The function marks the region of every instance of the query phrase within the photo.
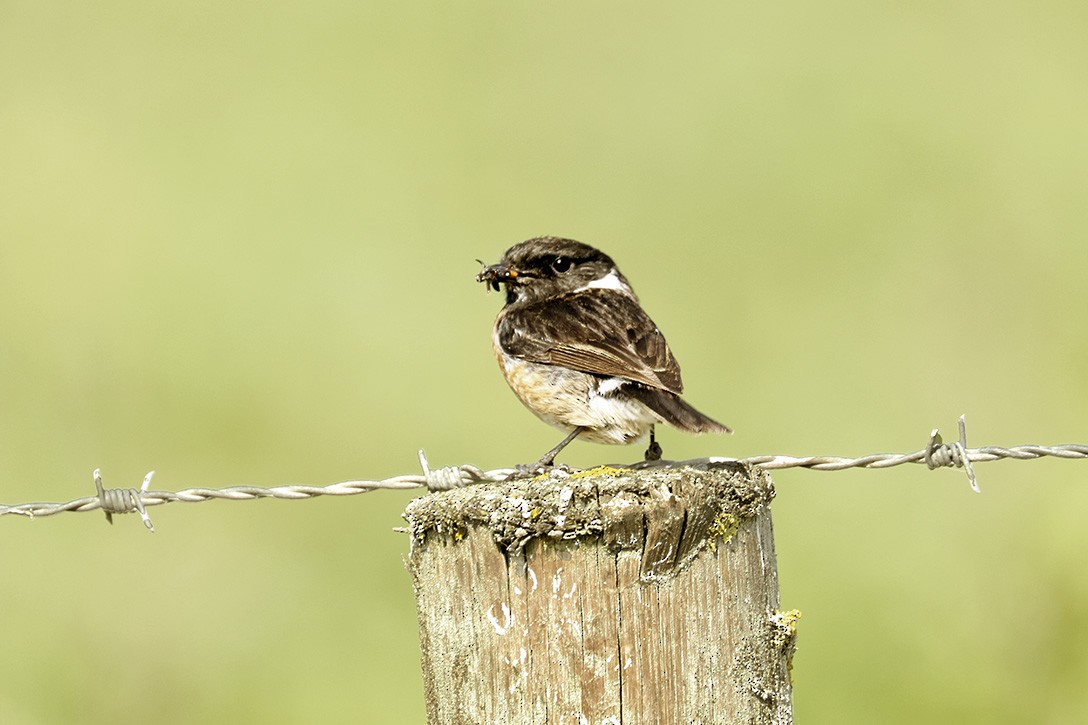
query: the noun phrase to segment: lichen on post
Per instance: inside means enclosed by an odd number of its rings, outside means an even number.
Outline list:
[[[788,663],[794,650],[796,614],[780,612],[770,504],[775,492],[766,472],[743,464],[701,464],[628,469],[602,468],[571,475],[557,470],[548,476],[477,485],[424,496],[411,502],[404,513],[413,542],[408,562],[416,594],[428,718],[431,723],[570,723],[726,722],[785,723],[793,721]]]

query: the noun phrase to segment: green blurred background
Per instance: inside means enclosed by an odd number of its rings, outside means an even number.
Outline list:
[[[919,450],[934,425],[954,439],[956,416],[966,411],[972,445],[1086,442],[1088,264],[1088,5],[1068,2],[690,4],[613,3],[2,3],[0,13],[0,502],[64,501],[92,493],[91,469],[101,466],[108,487],[134,486],[154,467],[154,488],[330,482],[417,472],[421,446],[435,465],[504,466],[533,459],[558,440],[508,392],[490,355],[489,328],[502,300],[472,281],[479,264],[528,236],[561,233],[599,246],[616,258],[682,360],[690,401],[738,430],[728,439],[662,434],[666,456],[863,453]],[[152,509],[154,536],[128,515],[108,527],[99,513],[1,521],[0,720],[6,723],[229,721],[415,723],[424,719],[415,620],[399,516],[410,494],[384,491],[346,499],[176,505]],[[981,497],[958,470],[780,471],[775,512],[783,606],[803,610],[794,674],[796,719],[805,723],[1072,723],[1088,716],[1088,462],[1050,460],[980,464]],[[640,455],[579,442],[563,457],[576,466]]]

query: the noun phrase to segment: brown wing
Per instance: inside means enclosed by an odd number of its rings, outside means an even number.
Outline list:
[[[503,350],[508,354],[535,362],[562,366],[589,373],[625,378],[678,394],[682,393],[680,369],[660,331],[635,300],[611,290],[589,290],[507,310],[499,320],[498,339]]]

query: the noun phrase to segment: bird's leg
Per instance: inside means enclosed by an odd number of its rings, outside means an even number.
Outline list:
[[[653,424],[650,425],[650,440],[649,445],[644,454],[645,461],[656,461],[661,459],[663,451],[660,445],[656,442],[655,435],[655,429]]]
[[[537,473],[552,466],[554,459],[558,453],[577,437],[584,429],[580,426],[574,428],[562,441],[542,456],[536,463],[529,465],[521,465],[517,466],[519,472],[526,473]]]

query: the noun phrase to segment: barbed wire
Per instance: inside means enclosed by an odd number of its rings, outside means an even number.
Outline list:
[[[218,489],[190,488],[175,492],[147,490],[155,471],[148,473],[139,489],[105,489],[98,468],[93,474],[97,495],[60,503],[29,503],[13,505],[0,504],[0,516],[10,515],[23,516],[31,519],[66,512],[84,512],[102,509],[111,524],[113,514],[138,512],[149,531],[155,530],[145,508],[173,502],[201,502],[215,499],[250,500],[265,498],[299,500],[325,496],[351,496],[375,490],[408,490],[425,488],[433,492],[474,484],[503,481],[523,473],[519,468],[503,468],[486,471],[469,464],[431,469],[424,453],[421,449],[418,454],[423,473],[396,476],[380,480],[353,480],[321,486],[305,485],[286,485],[270,487],[236,486]],[[771,470],[797,467],[825,471],[836,471],[851,468],[886,468],[910,463],[925,464],[930,470],[942,467],[965,468],[971,488],[976,492],[980,491],[972,463],[1005,459],[1032,460],[1048,456],[1069,459],[1088,459],[1088,445],[1070,444],[1048,446],[1024,445],[1006,448],[994,446],[967,448],[965,418],[959,418],[959,441],[944,443],[937,428],[932,430],[927,447],[907,454],[882,453],[853,458],[830,456],[800,457],[773,455],[738,458],[715,457],[634,465],[632,469],[651,465],[748,464]]]

